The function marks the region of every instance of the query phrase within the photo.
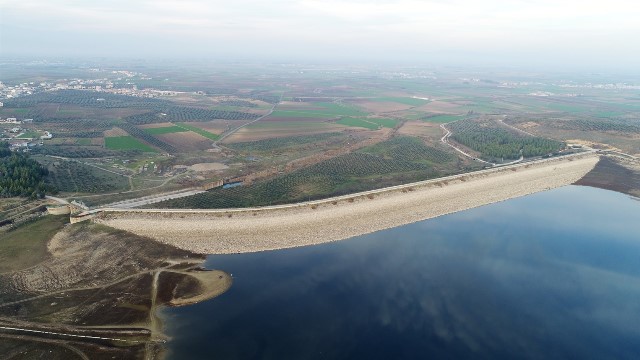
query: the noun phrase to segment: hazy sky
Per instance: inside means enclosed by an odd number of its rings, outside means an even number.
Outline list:
[[[434,62],[470,62],[502,64],[559,64],[565,66],[637,67],[640,56],[640,24],[638,4],[630,0],[427,0],[371,1],[349,0],[228,0],[224,1],[66,0],[0,0],[0,52],[4,55],[70,56],[167,57],[285,61],[311,60],[324,61],[395,61],[425,63]]]

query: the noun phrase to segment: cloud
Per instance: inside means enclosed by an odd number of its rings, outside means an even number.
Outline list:
[[[365,57],[382,54],[411,54],[474,50],[489,56],[494,52],[520,52],[539,53],[564,51],[566,57],[571,55],[568,49],[582,52],[573,57],[579,58],[595,50],[622,56],[640,55],[636,39],[640,34],[640,25],[631,6],[626,0],[599,1],[503,0],[474,1],[470,0],[400,0],[396,1],[326,0],[286,0],[260,1],[256,0],[220,1],[188,0],[130,1],[26,0],[14,1],[0,0],[0,28],[3,48],[10,52],[19,52],[27,48],[47,48],[47,37],[58,36],[65,37],[70,47],[88,35],[104,40],[105,47],[109,41],[115,48],[125,45],[138,51],[162,51],[152,42],[166,42],[173,38],[182,49],[204,54],[203,42],[232,51],[251,53],[251,48],[256,48],[255,54],[262,54],[269,48],[288,54],[303,52],[328,57],[343,52],[360,53]],[[145,48],[134,43],[144,38]]]

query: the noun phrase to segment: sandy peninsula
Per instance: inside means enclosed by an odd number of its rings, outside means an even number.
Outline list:
[[[251,209],[205,210],[130,209],[126,210],[105,210],[93,221],[155,239],[182,249],[204,254],[216,254],[254,252],[325,243],[399,226],[459,211],[518,197],[574,183],[594,168],[600,158],[594,154],[585,154],[493,169],[461,175],[307,203]]]

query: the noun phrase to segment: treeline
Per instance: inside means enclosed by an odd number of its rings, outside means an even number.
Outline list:
[[[7,197],[18,196],[34,198],[42,198],[48,192],[55,192],[55,188],[44,184],[48,173],[47,169],[34,160],[30,159],[28,155],[23,153],[14,153],[9,150],[9,144],[5,142],[0,142],[0,197]]]
[[[452,133],[451,138],[457,142],[481,153],[483,158],[490,160],[514,160],[520,158],[520,156],[527,157],[545,156],[558,151],[565,146],[560,142],[546,138],[523,136],[515,134],[502,128],[492,126],[486,123],[481,124],[475,121],[468,120],[451,123],[448,126]]]

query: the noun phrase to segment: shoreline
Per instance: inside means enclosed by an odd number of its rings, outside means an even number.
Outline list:
[[[183,249],[202,254],[222,254],[256,252],[311,245],[341,240],[469,209],[571,184],[577,181],[593,169],[600,158],[595,154],[591,153],[502,167],[345,196],[297,204],[245,209],[199,210],[169,209],[104,209],[92,221],[151,238]]]

